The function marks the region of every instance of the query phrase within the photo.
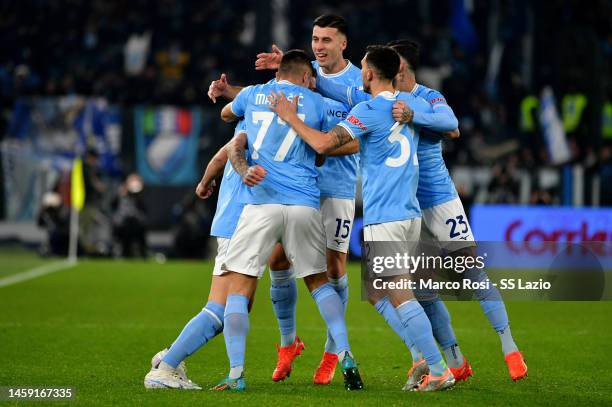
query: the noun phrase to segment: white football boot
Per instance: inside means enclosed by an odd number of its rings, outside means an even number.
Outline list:
[[[192,390],[201,390],[200,386],[194,383],[186,376],[186,365],[182,362],[174,369],[165,363],[162,364],[162,359],[168,350],[166,349],[159,352],[153,357],[151,370],[147,374],[144,379],[144,385],[146,389],[166,388]]]

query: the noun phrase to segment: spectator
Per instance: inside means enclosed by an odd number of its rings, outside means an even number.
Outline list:
[[[70,210],[63,204],[60,195],[56,192],[51,191],[44,194],[42,201],[41,209],[38,216],[37,225],[46,230],[47,238],[41,248],[41,254],[46,255],[64,256],[68,255],[69,239]]]
[[[120,255],[127,258],[138,256],[146,258],[148,250],[146,240],[147,225],[146,212],[142,193],[143,189],[143,179],[137,174],[129,174],[124,183],[120,186],[118,197],[114,203],[113,224],[113,236],[118,240]]]

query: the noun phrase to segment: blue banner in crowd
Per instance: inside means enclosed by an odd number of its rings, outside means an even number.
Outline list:
[[[172,107],[149,108],[139,107],[135,111],[136,157],[138,171],[146,183],[160,185],[193,185],[198,176],[197,167],[198,139],[201,127],[201,114],[199,109],[183,109]]]

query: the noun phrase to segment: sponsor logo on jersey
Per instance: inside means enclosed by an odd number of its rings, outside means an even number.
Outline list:
[[[348,112],[346,111],[330,109],[327,112],[328,116],[344,119],[348,116]]]
[[[446,103],[446,102],[445,98],[441,97],[437,98],[433,98],[430,102],[431,105],[433,105],[437,103]]]
[[[360,128],[361,130],[366,131],[367,129],[367,128],[356,116],[352,115],[348,117],[347,121],[356,126]]]

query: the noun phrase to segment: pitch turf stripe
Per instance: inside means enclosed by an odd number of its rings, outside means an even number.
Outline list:
[[[8,286],[33,279],[49,274],[66,269],[70,268],[76,265],[76,262],[66,261],[62,261],[60,262],[42,265],[21,273],[13,275],[0,279],[0,288]]]

